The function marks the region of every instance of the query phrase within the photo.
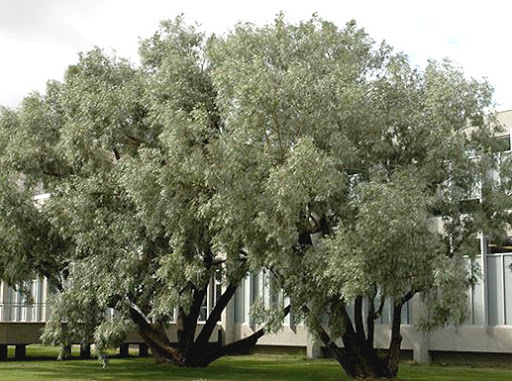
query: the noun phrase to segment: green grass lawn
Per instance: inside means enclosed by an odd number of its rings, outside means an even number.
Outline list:
[[[136,380],[140,381],[151,380],[206,381],[242,381],[246,380],[265,381],[322,381],[347,380],[340,367],[333,360],[308,360],[298,356],[286,356],[253,355],[249,356],[234,356],[221,359],[205,369],[183,369],[172,366],[155,365],[151,358],[111,359],[105,371],[97,360],[74,360],[59,362],[51,360],[29,359],[25,361],[12,361],[0,362],[0,380],[5,381],[44,380],[68,381],[89,380]],[[410,381],[468,381],[483,380],[487,381],[512,380],[512,368],[453,366],[422,366],[410,364],[401,364],[399,375],[400,379]],[[28,347],[28,356],[38,356],[49,353],[47,348]]]

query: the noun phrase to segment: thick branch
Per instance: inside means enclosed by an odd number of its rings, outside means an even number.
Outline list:
[[[62,177],[62,174],[56,172],[45,170],[43,172],[44,175],[60,178]]]
[[[193,288],[193,302],[187,315],[182,307],[178,312],[178,320],[176,325],[178,338],[178,349],[181,353],[185,353],[185,356],[188,357],[189,352],[192,348],[194,337],[201,306],[207,291],[207,286],[200,290]]]
[[[227,260],[226,258],[221,258],[217,257],[212,260],[212,266],[218,266],[224,264],[224,263],[228,261]]]
[[[354,303],[354,317],[355,323],[356,333],[361,339],[366,340],[364,329],[362,311],[363,297],[361,296],[357,296]]]
[[[324,213],[321,218],[320,221],[320,225],[321,231],[324,236],[330,235],[331,231],[330,225],[327,218],[326,214]]]
[[[130,308],[130,314],[132,319],[139,329],[139,332],[144,340],[151,349],[154,356],[157,361],[162,362],[170,358],[179,358],[179,354],[175,349],[171,347],[171,344],[163,328],[160,324],[149,324],[144,316],[140,314],[140,312],[133,308]]]
[[[137,147],[141,145],[143,143],[145,143],[145,141],[137,137],[135,137],[130,135],[126,135],[127,140],[133,145]]]
[[[402,307],[405,303],[406,303],[411,299],[412,299],[417,292],[416,290],[411,290],[413,291],[410,291],[405,295],[401,298],[400,303]]]
[[[222,295],[216,303],[214,308],[211,312],[206,322],[196,340],[194,345],[198,348],[207,344],[212,333],[221,317],[223,311],[235,293],[238,287],[238,284],[230,284]]]
[[[226,355],[242,352],[246,349],[254,346],[259,338],[263,336],[265,332],[264,327],[255,332],[251,335],[243,339],[234,342],[224,346],[214,351],[203,357],[199,366],[205,366],[209,364],[217,359]]]
[[[339,363],[348,374],[354,374],[354,366],[350,361],[347,356],[344,355],[343,350],[339,347],[335,343],[325,329],[324,329],[319,321],[316,321],[315,327],[316,327],[317,334],[324,344],[331,352]],[[317,320],[317,316],[311,316],[310,309],[306,306],[302,307],[303,312],[310,316],[311,319]]]
[[[369,343],[365,338],[357,334],[354,330],[349,316],[344,304],[342,304],[336,307],[339,312],[342,319],[342,325],[344,329],[342,336],[346,355],[349,359],[344,361],[350,361],[350,357],[354,357],[353,361],[357,361],[362,367],[363,372],[370,375],[369,371],[375,367],[375,364],[379,364],[381,361],[378,357],[376,352],[373,347],[373,343]]]
[[[377,293],[377,289],[375,286],[375,289],[373,293],[369,299],[369,309],[367,319],[367,343],[373,347],[374,338],[375,324],[375,298]]]
[[[252,347],[256,344],[257,340],[265,334],[265,327],[262,327],[251,335],[243,339],[234,342],[224,346],[216,350],[211,352],[207,355],[203,357],[200,366],[205,366],[219,358],[223,356],[240,352]],[[291,309],[289,304],[284,310],[284,316],[288,315]]]
[[[140,307],[133,302],[129,302],[131,303],[131,307],[130,308],[137,312],[138,316],[140,316],[140,318],[144,319],[144,321],[148,324],[150,324],[150,320]]]
[[[120,159],[120,154],[117,148],[114,146],[112,149],[114,153],[116,160],[117,161],[121,160]]]
[[[380,303],[378,308],[375,314],[374,319],[376,319],[382,316],[382,312],[385,305],[386,297],[384,294],[382,295],[381,296]]]
[[[212,333],[221,317],[222,311],[224,310],[236,291],[238,287],[239,283],[237,284],[230,284],[222,295],[216,303],[214,308],[211,312],[203,328],[197,338],[195,342],[194,347],[200,347],[207,344]],[[248,265],[245,257],[244,259],[240,259],[241,263],[240,268],[242,270],[246,270]],[[211,265],[215,265],[217,258],[213,258]]]
[[[398,370],[398,365],[400,354],[400,348],[402,340],[402,337],[400,333],[402,303],[399,302],[394,304],[393,313],[393,317],[391,331],[391,339],[388,353],[387,358],[387,368],[391,371],[395,376]]]

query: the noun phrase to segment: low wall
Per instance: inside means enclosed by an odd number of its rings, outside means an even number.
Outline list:
[[[34,344],[40,343],[40,337],[46,323],[38,322],[0,322],[0,345],[5,344],[9,345]],[[134,344],[141,344],[145,342],[137,332],[128,333],[125,343]],[[166,331],[171,342],[177,342],[176,325],[171,323],[166,330]],[[210,339],[210,342],[218,342],[222,335],[222,327],[218,324]],[[196,335],[199,333],[203,325],[199,324],[196,330]]]

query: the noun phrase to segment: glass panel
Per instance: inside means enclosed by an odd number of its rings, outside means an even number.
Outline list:
[[[246,323],[250,323],[250,307],[252,303],[251,296],[251,292],[252,276],[253,275],[249,274],[244,278],[243,285],[244,283],[244,313],[243,322]]]
[[[512,238],[508,236],[508,238],[495,242],[489,242],[488,245],[487,250],[487,254],[504,253],[508,253],[512,252]]]
[[[504,289],[505,293],[505,315],[506,319],[505,324],[512,325],[512,274],[510,266],[512,265],[512,255],[504,255],[504,275],[505,285]]]
[[[43,315],[43,306],[46,305],[46,301],[43,297],[44,289],[44,283],[43,279],[39,279],[38,282],[38,298],[39,302],[38,309],[38,314],[39,318],[38,319],[39,321],[43,321],[45,317]]]
[[[241,323],[243,322],[244,312],[244,282],[242,281],[237,289],[235,293],[234,304],[234,315],[235,313],[234,319],[235,323]]]
[[[206,321],[208,313],[207,308],[207,295],[204,296],[200,309],[199,317],[198,320],[203,322]]]
[[[251,297],[252,299],[251,301],[253,302],[257,300],[260,295],[260,273],[257,273],[252,276],[252,293]]]
[[[495,138],[496,142],[496,146],[494,148],[494,152],[499,152],[510,151],[511,149],[510,139],[510,135],[506,135],[498,137]]]
[[[270,292],[269,290],[270,296],[270,306],[275,308],[278,304],[280,300],[281,295],[281,291],[278,286],[276,279],[272,276],[270,276],[269,278],[269,282]]]
[[[214,291],[215,295],[214,297],[215,305],[222,295],[222,272],[219,270],[217,270],[215,276],[215,289]]]
[[[16,291],[15,294],[16,294],[15,301],[15,309],[14,307],[15,312],[14,321],[21,321],[21,311],[22,295],[20,291]]]
[[[291,323],[291,317],[290,312],[289,314],[285,316],[284,320],[284,324],[289,326]],[[289,297],[285,297],[284,300],[284,305],[285,307],[290,304],[290,300]]]
[[[482,281],[481,278],[472,290],[472,324],[481,325],[484,323],[484,313],[483,294],[483,290]],[[481,266],[482,260],[479,258],[475,261]]]
[[[466,296],[467,304],[466,302],[468,312],[462,324],[473,324],[473,291],[474,290],[470,289],[466,291]],[[467,258],[466,259],[466,268],[468,272],[471,271],[471,260]]]
[[[6,314],[7,320],[8,321],[15,321],[15,304],[14,306],[16,293],[13,289],[14,288],[9,287],[8,289],[7,306],[8,309]]]
[[[354,322],[355,312],[355,305],[354,301],[350,301],[349,303],[346,303],[346,308],[345,306],[347,313],[348,314],[352,322]]]
[[[410,307],[410,301],[408,301],[402,306],[401,317],[401,324],[410,324],[410,319],[409,315]]]
[[[490,325],[499,325],[504,324],[503,317],[503,290],[502,279],[501,256],[487,256],[487,275],[488,297],[488,321]]]
[[[390,308],[391,302],[390,298],[386,298],[386,300],[382,311],[381,320],[380,318],[381,324],[390,324],[391,320],[390,317],[391,313],[391,309]]]

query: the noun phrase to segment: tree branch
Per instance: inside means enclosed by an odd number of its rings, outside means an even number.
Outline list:
[[[382,312],[385,305],[386,297],[384,294],[382,296],[381,294],[380,302],[379,306],[374,316],[374,319],[376,319],[382,316]]]
[[[178,345],[179,351],[186,354],[185,357],[188,358],[188,353],[192,348],[198,319],[202,303],[207,292],[207,287],[200,289],[193,289],[193,302],[187,315],[182,308],[180,308],[179,315],[179,321],[177,325]]]
[[[205,366],[219,358],[223,356],[235,353],[240,352],[255,345],[259,338],[265,334],[265,327],[262,327],[251,335],[243,339],[231,343],[211,352],[204,357],[199,366]],[[291,309],[289,304],[284,310],[284,316],[288,315]]]
[[[112,148],[112,149],[114,153],[116,160],[117,161],[121,160],[120,159],[120,154],[118,150],[114,145]]]
[[[400,305],[402,306],[410,300],[417,292],[416,290],[412,290],[410,291],[400,299]]]
[[[345,356],[341,348],[332,340],[330,336],[318,320],[315,323],[316,330],[319,337],[327,348],[329,349],[339,363],[348,374],[353,374],[354,365],[350,361],[347,356]],[[311,316],[309,308],[307,306],[303,306],[302,311],[307,315],[316,320],[317,320],[316,316]]]
[[[222,295],[216,303],[200,333],[195,341],[194,346],[199,347],[203,346],[207,344],[210,338],[213,331],[221,317],[221,315],[227,305],[235,293],[238,287],[238,284],[230,284]]]
[[[390,344],[388,352],[386,359],[388,369],[395,374],[397,373],[400,353],[400,349],[402,338],[400,331],[401,321],[401,311],[403,303],[398,302],[394,304],[393,313],[393,317],[391,331],[391,337]]]
[[[354,303],[354,318],[355,322],[356,334],[362,339],[366,340],[363,322],[362,310],[363,298],[362,296],[357,296]]]
[[[212,266],[218,266],[226,262],[227,260],[228,259],[217,257],[215,258],[214,258],[212,262]]]
[[[367,342],[373,347],[374,338],[375,324],[375,299],[377,292],[377,287],[375,287],[373,293],[369,299],[369,309],[367,319]]]
[[[147,316],[134,302],[130,301],[130,309],[132,309],[136,311],[141,318],[145,320],[147,324],[151,324],[151,322],[149,318]]]

